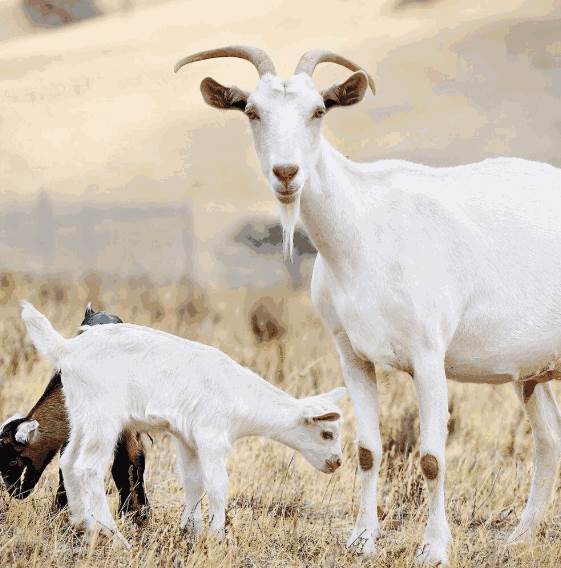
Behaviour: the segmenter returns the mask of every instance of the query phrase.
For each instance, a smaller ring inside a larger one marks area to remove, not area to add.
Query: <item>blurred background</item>
[[[246,119],[239,113],[218,112],[205,105],[198,90],[201,79],[210,74],[221,82],[251,89],[258,78],[252,66],[240,60],[215,60],[193,65],[174,76],[173,62],[188,53],[229,43],[252,43],[269,51],[282,75],[289,76],[302,52],[315,46],[337,50],[367,68],[374,77],[379,91],[355,107],[330,113],[325,122],[325,135],[352,159],[406,158],[434,165],[458,164],[498,155],[512,155],[561,164],[561,3],[557,0],[324,0],[320,3],[285,0],[234,2],[187,0],[0,0],[0,270],[40,274],[65,274],[72,279],[92,274],[144,277],[163,283],[186,278],[208,288],[299,288],[307,285],[315,249],[302,232],[297,236],[295,264],[283,263],[275,204],[258,167]],[[326,86],[348,75],[342,67],[323,65],[314,76],[318,86]]]

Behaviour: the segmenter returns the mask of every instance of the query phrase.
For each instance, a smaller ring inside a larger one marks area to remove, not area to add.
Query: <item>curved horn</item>
[[[272,61],[265,51],[255,47],[249,46],[229,46],[211,50],[199,52],[181,59],[174,65],[174,72],[176,72],[185,65],[193,62],[222,57],[234,57],[244,59],[252,63],[256,68],[260,77],[268,73],[275,75],[276,73],[274,65]]]
[[[362,71],[367,75],[368,81],[373,94],[376,93],[375,85],[373,79],[368,72],[358,65],[342,56],[328,50],[316,49],[312,49],[303,54],[295,70],[295,74],[301,73],[305,73],[312,76],[317,65],[321,63],[328,62],[338,64],[353,71]]]

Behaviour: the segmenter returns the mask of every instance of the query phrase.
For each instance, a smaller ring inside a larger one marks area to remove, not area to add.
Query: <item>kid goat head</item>
[[[319,156],[321,144],[320,130],[322,119],[326,112],[338,106],[349,106],[360,102],[369,86],[375,95],[374,80],[355,63],[337,54],[323,50],[310,50],[302,56],[293,75],[287,81],[277,77],[273,63],[267,54],[258,48],[246,46],[230,46],[202,52],[181,59],[175,66],[176,72],[185,65],[193,62],[220,57],[235,57],[247,60],[255,66],[260,77],[257,87],[250,93],[236,87],[226,87],[208,77],[201,82],[201,91],[204,99],[209,105],[219,109],[230,109],[243,111],[250,121],[256,150],[264,173],[278,202],[284,233],[284,256],[292,255],[294,228],[299,215],[300,199],[304,186],[313,173]],[[333,62],[355,72],[345,81],[318,93],[311,78],[316,66],[324,62]]]
[[[342,454],[340,438],[341,416],[336,403],[346,394],[346,388],[338,387],[327,393],[306,398],[301,401],[304,406],[302,422],[298,425],[294,431],[285,433],[282,441],[300,452],[312,466],[324,473],[333,473],[342,464]]]

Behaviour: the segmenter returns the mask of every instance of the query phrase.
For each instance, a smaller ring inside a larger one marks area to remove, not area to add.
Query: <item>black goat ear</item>
[[[93,309],[92,310],[91,302],[89,302],[86,307],[84,316],[84,320],[88,319],[89,318],[95,313]]]

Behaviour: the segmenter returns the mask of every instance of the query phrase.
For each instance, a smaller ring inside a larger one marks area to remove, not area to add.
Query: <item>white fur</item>
[[[561,351],[561,170],[549,165],[509,157],[456,167],[435,168],[398,160],[357,163],[346,158],[321,138],[320,119],[313,119],[314,110],[324,103],[308,75],[296,74],[285,81],[266,74],[248,98],[248,105],[261,119],[251,121],[256,150],[265,175],[277,197],[280,186],[271,169],[278,164],[294,164],[300,168],[292,186],[298,193],[301,219],[318,250],[312,281],[312,301],[335,336],[346,383],[356,410],[359,444],[374,453],[374,467],[362,473],[360,511],[349,543],[361,543],[364,552],[372,552],[379,531],[376,513],[376,485],[382,449],[379,431],[377,389],[374,368],[407,371],[414,377],[420,410],[421,454],[432,454],[440,465],[437,479],[428,480],[429,516],[419,561],[446,564],[450,534],[444,508],[445,445],[447,433],[447,378],[484,384],[513,382],[520,392],[520,380],[543,374],[548,367],[558,370]],[[529,500],[513,539],[534,535],[549,502],[561,450],[561,418],[549,385],[538,385],[526,408],[536,438],[535,469]]]
[[[185,508],[181,524],[193,529],[196,537],[202,529],[200,502],[205,491],[209,499],[210,527],[219,537],[223,536],[228,482],[225,461],[233,442],[243,436],[265,436],[297,450],[317,469],[329,473],[338,467],[341,457],[339,411],[335,403],[344,395],[345,388],[338,388],[328,393],[298,400],[273,386],[251,371],[241,366],[217,349],[149,328],[128,324],[109,324],[89,327],[79,336],[66,340],[55,331],[45,317],[26,302],[23,309],[23,319],[38,350],[60,367],[71,430],[69,443],[61,462],[73,522],[92,530],[98,525],[121,538],[107,504],[103,482],[119,433],[127,427],[143,430],[158,429],[170,432],[177,440],[179,470],[185,492]],[[330,431],[334,438],[326,441],[321,434]],[[335,413],[334,420],[321,419],[328,413]]]

